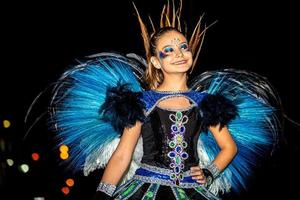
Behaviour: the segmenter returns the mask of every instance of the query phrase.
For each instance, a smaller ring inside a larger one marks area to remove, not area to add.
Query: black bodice
[[[150,165],[158,167],[170,169],[175,172],[181,172],[189,170],[191,166],[196,166],[200,162],[197,153],[197,143],[200,132],[201,121],[199,111],[197,105],[184,110],[171,110],[158,107],[155,107],[147,117],[142,127],[143,147],[144,154],[141,162]]]

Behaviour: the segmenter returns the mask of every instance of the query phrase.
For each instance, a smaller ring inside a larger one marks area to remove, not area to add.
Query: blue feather
[[[106,95],[106,99],[99,110],[102,112],[102,119],[107,122],[112,124],[116,131],[122,134],[125,127],[131,127],[135,124],[137,120],[144,121],[145,116],[144,115],[144,110],[145,106],[141,99],[142,93],[140,92],[133,92],[128,88],[128,84],[121,84],[116,87],[108,88]]]
[[[75,67],[65,72],[62,76],[54,91],[52,107],[54,111],[52,114],[57,130],[57,137],[61,140],[60,144],[65,144],[69,146],[70,152],[70,159],[68,160],[71,168],[76,171],[82,170],[87,156],[92,155],[103,148],[115,139],[120,136],[120,130],[116,130],[103,116],[103,109],[102,105],[106,102],[107,90],[116,87],[120,84],[125,84],[127,91],[138,92],[142,90],[138,81],[132,70],[132,66],[126,57],[109,55],[111,56],[100,56]]]
[[[230,69],[220,70],[221,71],[206,72],[198,76],[192,81],[191,88],[200,88],[210,94],[218,95],[222,95],[236,107],[238,116],[234,120],[229,120],[227,125],[232,136],[238,147],[238,152],[233,160],[216,180],[229,182],[233,190],[237,192],[243,188],[246,189],[247,185],[247,180],[252,174],[257,164],[268,156],[269,156],[278,141],[278,133],[280,129],[280,123],[276,114],[276,101],[279,105],[279,100],[271,86],[265,79],[256,74],[249,72]],[[210,162],[214,160],[220,150],[211,133],[201,133],[200,137]],[[219,191],[224,190],[224,188],[219,188]],[[218,184],[222,186],[227,184]]]

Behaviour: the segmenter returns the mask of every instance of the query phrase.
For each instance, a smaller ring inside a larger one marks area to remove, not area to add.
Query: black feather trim
[[[238,110],[237,108],[230,100],[223,96],[219,94],[214,95],[210,94],[207,94],[203,99],[200,104],[200,111],[202,118],[203,124],[203,128],[207,133],[207,128],[210,126],[215,126],[219,124],[220,124],[220,130],[232,120],[238,116]]]
[[[125,127],[131,127],[135,125],[137,120],[143,122],[144,118],[145,118],[143,110],[145,106],[143,102],[141,101],[140,97],[142,93],[140,92],[133,92],[129,89],[128,84],[118,84],[118,86],[109,88],[107,90],[105,103],[101,106],[100,110],[102,118],[101,119],[112,124],[116,131],[122,134]]]

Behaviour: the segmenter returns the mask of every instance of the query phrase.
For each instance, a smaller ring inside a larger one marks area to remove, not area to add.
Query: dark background
[[[1,5],[0,19],[1,23],[1,111],[0,116],[1,122],[6,119],[11,121],[11,127],[6,129],[1,126],[0,137],[1,142],[0,157],[0,200],[17,199],[17,195],[21,195],[23,199],[32,199],[37,196],[43,196],[48,200],[68,199],[77,200],[89,199],[93,194],[101,177],[102,170],[95,171],[88,177],[72,173],[59,164],[59,152],[54,147],[53,133],[47,130],[46,119],[43,117],[24,140],[25,132],[38,116],[46,110],[49,97],[46,93],[35,106],[27,124],[24,123],[26,112],[34,98],[51,83],[55,81],[66,68],[75,64],[76,60],[88,55],[105,51],[115,51],[123,53],[135,52],[140,55],[144,54],[138,23],[130,0],[122,1],[100,1],[96,3],[87,2],[66,4],[50,2],[37,3],[31,4],[27,1],[22,3],[13,2]],[[299,42],[297,26],[299,15],[296,11],[296,3],[291,3],[287,1],[270,2],[254,0],[250,1],[207,1],[185,0],[183,6],[183,17],[191,30],[199,15],[205,13],[204,21],[208,24],[219,20],[207,33],[197,69],[194,74],[209,70],[224,68],[235,68],[253,71],[268,78],[280,95],[284,112],[292,119],[299,122],[299,98],[297,94],[299,90],[299,79],[297,71],[300,62],[297,57]],[[298,186],[299,170],[296,164],[299,160],[299,128],[286,120],[284,135],[281,145],[272,158],[261,167],[250,182],[248,191],[239,196],[230,196],[227,198],[252,199],[277,198],[282,195],[288,198],[296,195]],[[143,17],[150,12],[156,21],[163,1],[157,0],[147,1],[135,0]],[[65,196],[59,190],[65,185],[64,181],[70,177],[74,178],[75,184],[69,195]],[[30,167],[29,173],[23,174],[17,167],[23,163],[27,163]],[[35,162],[31,160],[31,152],[39,152],[41,157],[39,161]],[[7,158],[13,159],[16,163],[10,168],[6,163]]]

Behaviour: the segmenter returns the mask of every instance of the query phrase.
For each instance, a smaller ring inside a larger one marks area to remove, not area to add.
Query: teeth
[[[183,64],[187,61],[178,61],[180,62],[175,62],[175,64]]]

